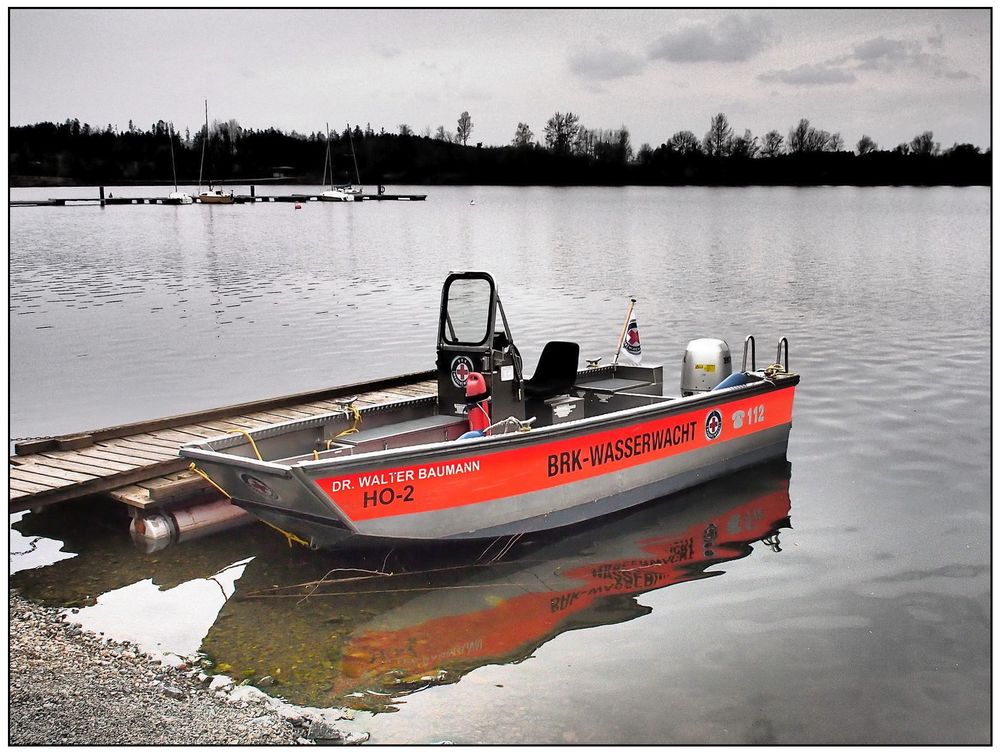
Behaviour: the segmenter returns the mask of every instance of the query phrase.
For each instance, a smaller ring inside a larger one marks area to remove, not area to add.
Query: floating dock
[[[9,201],[10,207],[86,205],[161,205],[179,205],[180,203],[167,197],[125,197],[105,196],[104,187],[100,187],[99,197],[75,197]],[[276,195],[256,195],[255,186],[250,186],[250,194],[233,195],[234,204],[278,202],[320,202],[319,193],[299,193]],[[357,194],[358,201],[425,201],[427,194],[393,194],[380,192]],[[193,196],[193,204],[203,204]]]
[[[15,443],[15,455],[9,458],[9,513],[31,510],[103,493],[131,507],[133,518],[145,511],[174,508],[217,495],[208,482],[189,469],[190,462],[177,454],[180,446],[190,442],[237,432],[245,432],[268,425],[347,410],[349,404],[358,408],[363,414],[380,404],[403,400],[434,400],[437,394],[436,373],[431,371],[286,396],[57,437],[35,439]]]

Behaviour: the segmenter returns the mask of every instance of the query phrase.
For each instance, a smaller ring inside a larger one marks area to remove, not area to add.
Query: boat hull
[[[282,464],[194,449],[184,449],[238,504],[260,518],[323,548],[356,537],[398,540],[449,540],[492,537],[555,528],[602,516],[786,454],[797,376],[778,381],[738,387],[511,435],[437,443],[316,461]]]
[[[203,204],[235,204],[235,197],[228,195],[221,196],[211,195],[201,195],[199,198],[199,202]]]

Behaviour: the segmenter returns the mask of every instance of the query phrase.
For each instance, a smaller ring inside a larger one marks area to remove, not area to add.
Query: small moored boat
[[[356,538],[451,540],[511,535],[568,525],[623,509],[786,454],[798,375],[788,372],[788,343],[781,338],[775,363],[757,371],[753,337],[744,342],[743,369],[734,373],[728,345],[720,339],[691,340],[683,359],[680,396],[664,396],[662,366],[618,363],[579,369],[579,345],[557,340],[545,345],[533,376],[526,379],[493,277],[484,272],[450,273],[443,286],[437,341],[437,395],[342,411],[189,444],[181,449],[233,502],[268,523],[314,547],[325,547]],[[630,322],[624,340],[635,333]]]
[[[337,202],[346,202],[361,201],[362,197],[360,188],[356,188],[350,184],[333,185],[334,175],[331,150],[329,125],[327,123],[327,141],[324,165],[323,184],[326,185],[326,174],[329,169],[330,181],[330,188],[318,194],[318,201]]]
[[[203,204],[235,204],[235,197],[233,192],[226,193],[220,189],[214,188],[210,185],[208,189],[199,194],[198,201]]]

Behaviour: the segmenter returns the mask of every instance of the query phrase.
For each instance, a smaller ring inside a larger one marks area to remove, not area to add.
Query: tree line
[[[568,185],[895,185],[991,185],[991,152],[966,143],[942,148],[929,130],[886,150],[865,134],[849,149],[840,135],[816,127],[804,118],[784,133],[774,129],[761,136],[735,130],[724,113],[714,115],[701,139],[689,130],[679,131],[655,148],[646,142],[635,150],[628,128],[587,128],[577,114],[557,112],[544,124],[539,139],[527,123],[518,122],[509,146],[485,146],[471,141],[475,123],[467,110],[458,117],[455,131],[425,127],[419,135],[407,124],[399,124],[394,132],[348,124],[343,131],[316,131],[308,134],[242,127],[236,120],[217,121],[193,134],[176,132],[171,123],[161,120],[142,130],[130,121],[127,129],[94,127],[76,120],[9,127],[9,171],[12,186],[55,184],[155,184],[184,183],[241,183],[273,181],[318,184],[322,178],[328,141],[333,159],[333,183]]]

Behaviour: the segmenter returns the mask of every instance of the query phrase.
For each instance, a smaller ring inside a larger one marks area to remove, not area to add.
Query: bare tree
[[[839,151],[843,146],[843,140],[839,133],[833,134],[810,126],[808,119],[800,119],[799,124],[789,131],[788,142],[789,152],[794,154],[822,152],[827,151]]]
[[[761,148],[761,154],[765,157],[774,157],[782,153],[784,138],[777,130],[770,130],[763,138],[763,142]]]
[[[548,148],[559,154],[569,154],[575,142],[581,128],[578,116],[570,112],[563,114],[557,111],[547,122],[544,130],[546,144]]]
[[[531,145],[534,135],[527,123],[519,122],[516,129],[512,145],[516,147],[527,147]]]
[[[734,137],[730,140],[729,154],[733,157],[738,157],[751,159],[756,157],[760,150],[759,141],[757,137],[753,136],[750,130],[747,128],[742,136]]]
[[[935,155],[939,153],[941,146],[933,141],[933,132],[926,131],[915,137],[910,143],[910,150],[913,155]]]
[[[788,136],[788,148],[790,153],[796,154],[808,151],[808,141],[811,128],[808,119],[800,119],[799,124],[791,129]]]
[[[725,113],[719,113],[711,119],[710,127],[703,140],[704,152],[709,155],[716,157],[728,155],[733,134],[733,130],[729,123]]]
[[[632,160],[634,153],[631,141],[630,132],[624,124],[617,131],[615,135],[616,156],[619,162],[626,163]]]
[[[867,135],[862,135],[856,146],[856,151],[858,155],[865,155],[874,152],[878,150],[878,146],[874,140]]]
[[[701,152],[700,142],[697,138],[691,131],[683,130],[676,133],[670,137],[665,145],[668,151],[683,155],[697,154]]]
[[[467,145],[468,138],[471,134],[473,127],[472,119],[468,111],[463,111],[458,120],[458,124],[456,133],[457,137],[463,145]]]

